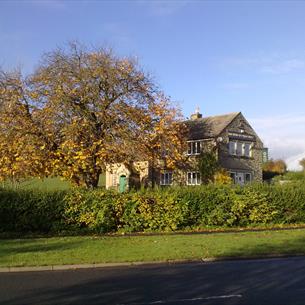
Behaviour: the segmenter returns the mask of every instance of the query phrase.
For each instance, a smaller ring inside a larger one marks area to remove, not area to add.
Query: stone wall
[[[262,181],[262,156],[263,144],[255,132],[250,125],[243,116],[244,115],[240,114],[221,134],[218,141],[219,149],[219,161],[221,166],[228,170],[234,170],[242,172],[252,172],[253,180],[258,182]],[[254,141],[248,140],[253,143],[252,150],[252,157],[237,156],[233,156],[229,154],[229,143],[230,135],[235,134],[235,133],[240,135],[242,140],[242,137],[253,136]]]

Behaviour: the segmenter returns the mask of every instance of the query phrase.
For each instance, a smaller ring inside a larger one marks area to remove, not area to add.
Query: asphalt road
[[[0,273],[0,304],[12,305],[77,304],[151,305],[155,304],[174,305],[208,304],[215,305],[250,304],[267,305],[292,305],[305,304],[305,258],[301,257],[294,258],[255,260],[231,261],[208,263],[199,263],[135,266],[120,268],[83,269],[76,270],[37,272]]]

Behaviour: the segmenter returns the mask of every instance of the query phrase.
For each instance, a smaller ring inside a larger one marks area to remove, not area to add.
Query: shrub
[[[64,200],[65,192],[61,191],[54,191],[50,192],[34,190],[24,190],[6,189],[0,188],[0,231],[30,232],[34,232],[36,231],[45,233],[45,232],[62,230],[64,226],[62,219],[62,216],[64,212]]]
[[[121,225],[125,230],[130,232],[137,231],[166,231],[175,230],[181,227],[184,221],[187,207],[183,206],[174,192],[163,190],[152,191],[136,193],[132,193],[126,196],[127,198],[121,206],[122,214],[122,221]]]
[[[221,185],[211,184],[198,187],[180,187],[149,189],[121,194],[115,191],[102,189],[88,190],[78,188],[68,191],[48,191],[13,189],[0,189],[0,232],[38,232],[43,233],[68,231],[77,232],[81,231],[102,233],[110,232],[169,231],[210,227],[239,227],[256,226],[262,224],[292,224],[305,223],[305,187],[303,181],[292,182],[282,185],[253,184],[242,187],[231,185]]]
[[[65,195],[65,203],[64,218],[66,223],[78,228],[87,228],[93,231],[102,233],[112,231],[116,228],[116,225],[115,200],[120,195],[113,191],[109,191],[98,189],[89,191],[85,189],[76,188]]]

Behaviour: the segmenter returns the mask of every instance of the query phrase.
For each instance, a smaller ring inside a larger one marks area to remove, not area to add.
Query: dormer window
[[[201,150],[201,142],[199,141],[189,141],[188,144],[188,155],[196,155],[200,154]]]

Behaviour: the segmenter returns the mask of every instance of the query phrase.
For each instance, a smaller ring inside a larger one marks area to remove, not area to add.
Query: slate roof
[[[230,113],[222,115],[206,117],[193,120],[192,119],[185,121],[185,122],[189,129],[189,140],[195,140],[213,138],[219,136],[222,131],[241,113],[239,112]]]

